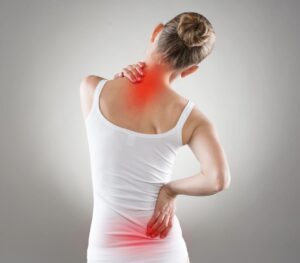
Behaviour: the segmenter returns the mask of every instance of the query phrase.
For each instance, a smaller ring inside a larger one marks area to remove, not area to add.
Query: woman
[[[175,213],[176,207],[175,200],[179,194],[196,196],[211,195],[226,189],[230,182],[230,173],[226,158],[213,125],[201,111],[195,107],[193,102],[176,93],[170,86],[171,82],[179,76],[185,77],[196,71],[200,62],[211,53],[214,45],[215,35],[212,25],[203,15],[192,12],[185,12],[178,15],[165,24],[158,24],[152,33],[144,62],[126,68],[111,81],[91,74],[84,78],[80,86],[81,104],[87,132],[91,163],[94,205],[87,252],[88,263],[104,262],[117,263],[151,262],[164,263],[189,263],[188,251],[181,230],[180,223]],[[187,178],[170,181],[177,150],[187,144],[201,164],[200,172]]]

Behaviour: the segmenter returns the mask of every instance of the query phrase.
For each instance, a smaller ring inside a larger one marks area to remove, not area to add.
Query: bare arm
[[[153,214],[147,225],[146,235],[155,236],[160,235],[163,239],[168,233],[173,224],[172,222],[175,209],[175,202],[176,196],[180,194],[196,196],[203,196],[212,195],[225,189],[229,186],[231,178],[228,165],[225,154],[220,144],[215,128],[205,117],[195,110],[195,119],[191,122],[196,124],[191,136],[187,143],[202,166],[200,172],[189,177],[177,180],[171,181],[161,187]]]
[[[172,181],[165,185],[167,192],[172,196],[176,196],[180,194],[185,195],[200,196],[211,195],[228,188],[231,180],[229,167],[227,162],[227,158],[221,145],[215,128],[206,117],[200,114],[195,114],[197,123],[188,143],[188,145],[200,163],[201,171],[189,177]]]

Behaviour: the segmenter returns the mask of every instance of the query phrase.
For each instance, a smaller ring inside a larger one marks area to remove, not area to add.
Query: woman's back
[[[184,98],[168,87],[163,87],[161,83],[159,88],[154,88],[152,83],[147,83],[147,79],[143,79],[143,82],[134,84],[125,78],[118,78],[116,79],[106,81],[105,86],[101,92],[99,104],[102,114],[108,120],[114,124],[121,127],[138,132],[148,134],[158,134],[163,133],[173,128],[178,120],[181,113],[188,102],[188,100]],[[153,90],[152,94],[150,94],[149,90]]]
[[[168,100],[170,98],[161,96],[147,108],[131,108],[124,103],[124,98],[133,87],[118,86],[116,81],[100,80],[94,92],[92,107],[90,112],[86,119],[86,126],[90,153],[94,203],[93,216],[90,232],[88,251],[88,262],[133,262],[176,262],[181,263],[186,261],[188,255],[186,245],[182,235],[180,224],[175,214],[174,219],[174,224],[168,236],[164,239],[147,237],[146,232],[146,226],[153,213],[158,193],[162,185],[170,181],[173,167],[178,149],[183,145],[181,135],[183,126],[193,107],[193,102],[188,101],[175,118],[171,110],[176,108],[179,102]],[[171,117],[167,118],[168,113],[172,115],[173,122],[168,121],[168,125],[163,125],[164,118],[170,121]],[[165,101],[165,108],[157,100]],[[159,116],[158,108],[163,114]],[[157,109],[153,109],[153,105],[157,105]],[[123,120],[120,116],[126,116]],[[148,121],[143,121],[144,117]]]

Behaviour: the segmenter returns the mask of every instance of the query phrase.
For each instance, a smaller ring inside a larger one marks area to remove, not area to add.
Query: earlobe
[[[185,72],[182,72],[180,75],[181,78],[184,78],[185,76]]]
[[[199,67],[198,65],[194,65],[191,69],[191,73],[195,72]]]
[[[197,65],[193,65],[195,66],[192,66],[189,68],[185,70],[180,74],[181,76],[181,78],[183,78],[188,75],[192,73],[198,69],[200,67]]]

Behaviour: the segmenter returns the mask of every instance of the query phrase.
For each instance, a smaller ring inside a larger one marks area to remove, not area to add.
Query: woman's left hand
[[[147,225],[147,229],[146,233],[148,236],[155,237],[160,234],[160,238],[165,238],[173,224],[172,222],[173,218],[176,208],[176,195],[170,192],[169,187],[168,189],[167,185],[163,185],[160,190],[158,196],[156,203],[156,205],[152,217]]]

